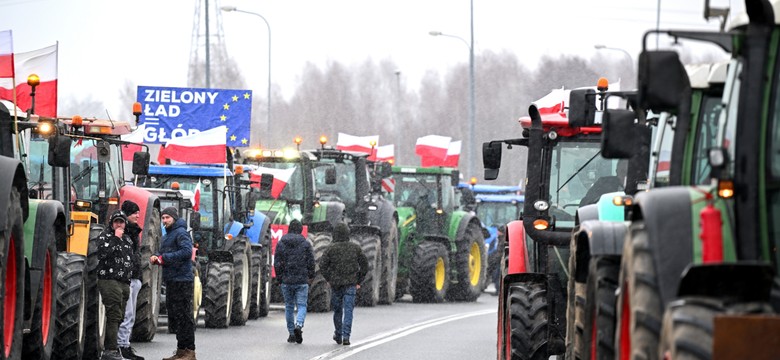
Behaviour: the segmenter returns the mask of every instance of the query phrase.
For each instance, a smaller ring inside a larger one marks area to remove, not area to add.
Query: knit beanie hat
[[[174,219],[174,220],[178,220],[179,219],[179,215],[177,209],[174,207],[168,207],[162,210],[162,215],[168,215]]]
[[[343,223],[338,223],[335,228],[334,230],[333,237],[333,241],[336,242],[345,242],[349,241],[350,231],[349,227],[347,224]]]
[[[290,222],[290,223],[288,227],[288,233],[298,234],[302,234],[303,227],[300,221],[296,219],[295,219]]]
[[[126,200],[122,203],[121,207],[122,213],[123,211],[126,216],[129,216],[136,213],[140,211],[140,209],[138,205],[132,201],[128,200]]]

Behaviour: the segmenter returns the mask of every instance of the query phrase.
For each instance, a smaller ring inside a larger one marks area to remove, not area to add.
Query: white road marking
[[[333,350],[315,357],[309,360],[322,360],[326,359],[339,360],[343,359],[363,351],[406,336],[431,327],[471,317],[492,314],[497,312],[493,309],[484,310],[467,313],[451,315],[418,323],[375,335],[365,340],[353,343],[349,347]]]

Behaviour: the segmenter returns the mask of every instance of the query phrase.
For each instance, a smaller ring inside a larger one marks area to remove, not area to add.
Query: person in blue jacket
[[[288,342],[303,343],[302,330],[307,311],[309,283],[315,276],[315,264],[312,246],[302,234],[303,227],[300,221],[292,220],[288,227],[288,232],[282,237],[277,245],[274,258],[274,265],[277,278],[281,283],[281,288],[285,303],[285,315],[288,332]],[[297,305],[297,316],[293,315]]]
[[[184,219],[179,218],[178,210],[173,207],[168,207],[162,210],[161,220],[166,229],[166,234],[163,240],[158,253],[152,256],[150,260],[152,264],[161,265],[163,270],[163,280],[166,285],[166,305],[170,322],[176,324],[177,349],[173,356],[163,360],[196,360],[195,347],[193,309],[194,276],[192,269],[193,242],[187,230],[187,225]]]

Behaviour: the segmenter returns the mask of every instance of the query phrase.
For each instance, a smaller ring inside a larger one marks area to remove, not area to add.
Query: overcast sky
[[[0,0],[0,30],[13,29],[14,51],[21,52],[40,48],[59,42],[59,97],[73,94],[80,99],[89,96],[104,102],[112,113],[126,107],[119,103],[119,91],[127,79],[138,85],[187,87],[187,67],[190,55],[196,0],[136,0],[132,1],[102,0]],[[397,63],[402,82],[409,88],[415,88],[425,70],[446,71],[454,65],[468,61],[468,44],[455,38],[429,36],[427,32],[434,30],[460,37],[468,43],[470,27],[470,0],[265,0],[209,0],[210,7],[232,5],[242,10],[259,13],[269,22],[271,29],[272,81],[280,86],[284,96],[291,96],[304,65],[308,62],[321,66],[330,60],[352,65],[370,58],[378,62],[388,58]],[[717,20],[705,21],[703,17],[704,0],[476,0],[474,4],[474,48],[477,54],[485,50],[514,52],[528,67],[534,67],[541,55],[574,54],[589,58],[595,53],[594,43],[626,50],[635,60],[641,49],[641,38],[646,30],[655,28],[660,3],[660,28],[717,30]],[[265,97],[268,78],[268,33],[262,19],[249,14],[221,12],[223,34],[229,56],[235,60],[246,78],[247,85],[256,95]],[[734,13],[745,8],[742,1],[711,0],[712,6],[725,7],[731,5]],[[615,57],[626,57],[619,51],[611,51]]]

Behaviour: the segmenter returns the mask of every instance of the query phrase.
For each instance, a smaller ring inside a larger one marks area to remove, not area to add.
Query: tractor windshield
[[[151,186],[155,188],[170,188],[175,181],[179,184],[181,190],[189,190],[196,194],[193,203],[193,210],[200,212],[201,229],[206,230],[204,233],[211,233],[212,229],[220,227],[219,219],[228,219],[231,214],[222,214],[222,212],[230,212],[230,206],[223,206],[218,202],[223,198],[218,194],[224,187],[225,183],[223,178],[216,177],[212,178],[185,176],[159,175],[152,176],[152,182]],[[199,195],[197,189],[200,183],[200,188]]]
[[[351,161],[336,162],[334,159],[321,159],[320,164],[314,168],[315,182],[315,187],[320,194],[320,199],[324,201],[336,201],[344,203],[348,209],[354,209],[356,202],[356,170],[355,163]],[[326,184],[326,170],[335,166],[336,174],[336,184]]]
[[[623,190],[627,165],[627,161],[622,161],[620,168],[617,160],[604,159],[600,154],[600,142],[569,141],[558,141],[556,148],[552,149],[549,184],[549,193],[551,205],[551,215],[555,216],[557,226],[561,228],[573,228],[576,212],[579,207],[597,202],[600,196],[605,193]]]
[[[519,219],[523,203],[515,202],[488,202],[482,201],[478,203],[476,211],[477,217],[483,221],[486,226],[495,227],[506,224],[514,220]]]
[[[436,204],[436,197],[437,185],[439,181],[439,176],[434,174],[394,174],[393,176],[396,181],[396,185],[394,193],[394,202],[396,207],[414,207],[416,204],[424,199],[429,204]]]

